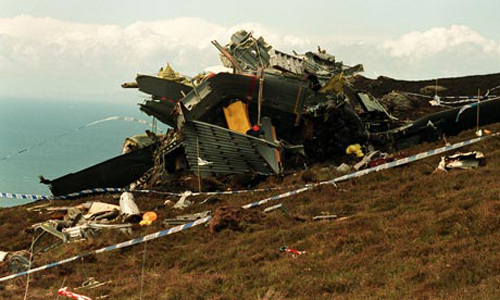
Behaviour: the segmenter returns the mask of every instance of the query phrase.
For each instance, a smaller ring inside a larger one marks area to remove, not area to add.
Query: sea
[[[50,190],[46,185],[39,183],[39,174],[48,179],[54,179],[69,173],[78,171],[121,154],[121,148],[126,137],[144,133],[146,129],[151,129],[152,118],[141,112],[136,102],[132,101],[96,101],[74,100],[68,101],[44,99],[0,99],[0,192],[30,194],[51,195]],[[104,122],[98,122],[91,126],[84,126],[113,116],[130,117],[147,121],[148,124],[141,124],[137,122],[120,120],[112,120]],[[0,207],[9,207],[32,202],[27,200],[0,198]],[[168,126],[159,124],[159,130],[165,131]]]

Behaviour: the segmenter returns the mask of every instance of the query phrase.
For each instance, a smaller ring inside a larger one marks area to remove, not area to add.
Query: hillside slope
[[[445,90],[439,90],[439,96],[473,96],[477,94],[479,88],[483,95],[487,90],[500,86],[500,73],[493,73],[495,74],[475,75],[451,78],[441,78],[437,79],[437,85],[445,88]],[[422,88],[436,85],[436,80],[417,80],[413,81],[409,80],[401,80],[383,76],[373,79],[358,75],[352,81],[354,88],[369,90],[375,97],[380,97],[394,90],[417,93],[420,93]]]
[[[462,150],[477,150],[485,152],[487,165],[474,170],[457,170],[447,173],[433,173],[440,157],[429,158],[409,165],[380,172],[342,183],[338,187],[326,186],[278,201],[287,207],[288,213],[277,210],[264,215],[261,207],[234,218],[245,219],[239,230],[227,229],[211,233],[208,228],[201,226],[140,245],[96,255],[30,275],[29,299],[54,299],[60,286],[68,286],[72,291],[90,276],[101,282],[112,281],[95,289],[76,291],[95,299],[102,295],[109,295],[109,299],[138,299],[141,292],[141,273],[144,272],[142,299],[399,299],[403,298],[440,299],[492,299],[500,297],[500,188],[498,181],[500,170],[500,138],[492,138]],[[278,192],[219,197],[216,204],[193,205],[184,212],[175,212],[162,206],[166,197],[138,195],[137,202],[142,211],[156,210],[160,220],[149,227],[135,228],[134,237],[164,229],[160,222],[164,217],[210,209],[214,212],[221,207],[235,207],[280,193]],[[31,242],[31,235],[23,230],[33,223],[48,219],[51,215],[25,211],[25,207],[0,209],[0,250],[25,250]],[[131,238],[114,232],[106,232],[88,242],[68,244],[33,258],[37,266]],[[269,178],[262,186],[299,184],[312,180],[324,180],[338,175],[330,168],[315,165],[312,170],[283,179]],[[20,299],[24,293],[26,277],[0,283],[0,298],[5,299]],[[71,205],[90,200],[97,200],[118,203],[112,195],[102,195],[71,201],[53,201],[54,205]],[[348,218],[330,221],[311,221],[312,217],[323,212],[339,214]],[[420,145],[406,150],[402,155],[406,156],[442,146],[442,143]],[[278,250],[284,245],[307,252],[295,259]],[[467,131],[449,141],[453,142],[471,138],[474,133]],[[500,130],[498,124],[488,128],[494,131]],[[4,265],[0,274],[8,275]],[[202,201],[206,198],[201,196],[192,200]]]
[[[183,214],[211,210],[215,217],[211,227],[200,226],[139,245],[94,255],[30,275],[28,299],[54,299],[62,286],[95,299],[105,295],[112,299],[154,299],[395,299],[409,298],[430,299],[500,299],[500,183],[500,138],[495,137],[460,150],[464,152],[478,150],[486,155],[486,165],[474,170],[455,170],[447,173],[434,172],[439,160],[438,156],[341,183],[337,186],[324,186],[256,208],[244,211],[238,208],[245,204],[267,198],[289,190],[212,197],[206,204],[200,204],[207,196],[189,197],[196,203],[183,211],[173,210],[163,205],[167,198],[175,202],[178,198],[147,194],[136,195],[136,201],[141,211],[156,211],[159,220],[148,227],[134,226],[132,235],[111,231],[104,231],[88,241],[68,244],[34,257],[34,265],[38,266],[165,229],[161,220]],[[15,251],[28,249],[34,237],[30,225],[63,215],[59,212],[34,212],[26,209],[42,203],[34,203],[29,205],[0,209],[0,251]],[[358,75],[353,82],[354,87],[366,90],[380,98],[394,90],[418,93],[424,88],[435,85],[436,81],[405,81],[382,77],[373,80]],[[438,95],[476,95],[478,87],[483,91],[500,85],[500,74],[438,79],[438,85],[447,88]],[[270,177],[258,187],[300,186],[341,176],[329,162],[311,166],[309,170],[289,175],[284,178]],[[0,299],[23,299],[27,276],[0,283]],[[410,98],[414,108],[395,116],[413,119],[441,109],[430,106],[427,98]],[[105,194],[71,200],[50,201],[50,207],[72,206],[89,201],[101,201],[118,204],[118,195]],[[395,154],[403,157],[444,146],[444,141],[419,145]],[[75,289],[90,277],[106,284],[94,289]],[[336,214],[343,218],[327,221],[312,221],[313,217],[322,214]],[[307,252],[295,258],[279,250],[284,246]],[[449,139],[451,143],[475,137],[471,130]],[[263,208],[282,202],[286,209],[263,213]],[[7,265],[0,263],[0,277],[8,275]],[[495,132],[500,131],[500,123],[485,127]],[[343,158],[350,164],[357,162],[356,158]],[[197,189],[196,179],[188,184]]]

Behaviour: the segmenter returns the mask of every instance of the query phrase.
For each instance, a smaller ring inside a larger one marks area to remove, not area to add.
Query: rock
[[[336,171],[343,173],[348,173],[350,171],[351,167],[348,165],[344,163],[343,163],[335,169],[338,170]]]
[[[172,200],[168,199],[164,202],[164,204],[165,206],[170,208],[174,206],[175,204]]]

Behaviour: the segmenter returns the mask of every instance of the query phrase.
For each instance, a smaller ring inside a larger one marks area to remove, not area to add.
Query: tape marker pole
[[[182,231],[207,222],[211,220],[211,215],[193,222],[171,228],[151,234],[138,238],[96,250],[55,262],[26,271],[11,275],[0,278],[0,282],[6,281],[15,278],[19,277],[44,270],[64,264],[93,254],[97,254],[109,251],[127,247],[138,244]]]

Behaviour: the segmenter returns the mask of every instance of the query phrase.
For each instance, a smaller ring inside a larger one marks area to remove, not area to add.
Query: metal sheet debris
[[[281,203],[279,204],[268,207],[264,209],[264,213],[268,213],[275,210],[279,209],[283,211],[283,213],[288,213],[288,209]]]
[[[133,194],[129,192],[125,192],[121,194],[120,199],[120,205],[119,207],[121,211],[121,213],[125,222],[137,223],[141,221],[142,218],[140,214],[140,211],[136,203],[135,204],[135,199]]]
[[[107,203],[99,202],[95,201],[97,202],[92,202],[89,208],[88,209],[87,214],[84,215],[84,218],[89,219],[94,218],[105,213],[115,211],[120,211],[121,207],[117,205]]]
[[[199,169],[200,173],[209,175],[216,174],[240,174],[250,172],[262,174],[274,174],[279,168],[276,160],[271,160],[275,152],[279,145],[265,140],[226,129],[221,127],[198,121],[191,122],[186,122],[184,126],[184,146],[186,153],[186,158],[190,168],[193,173],[197,174]],[[198,164],[198,157],[212,164]]]
[[[181,196],[179,200],[177,201],[173,207],[175,209],[184,209],[190,206],[192,203],[186,199],[193,193],[190,191],[185,191]]]
[[[75,290],[84,289],[94,289],[108,284],[112,282],[111,280],[105,281],[106,282],[101,282],[95,279],[95,277],[89,277],[83,282],[82,283],[79,287],[75,288]]]
[[[10,252],[0,251],[0,262],[3,262],[9,253]]]
[[[168,218],[163,220],[163,225],[167,227],[172,226],[180,225],[192,222],[196,220],[204,218],[211,215],[211,211],[205,211],[199,213],[189,214],[177,216],[174,218]]]
[[[121,188],[139,178],[149,169],[153,166],[153,159],[152,155],[157,145],[153,144],[144,148],[118,156],[75,173],[71,173],[61,177],[51,180],[45,180],[41,183],[48,184],[54,196],[69,194],[73,192],[89,189],[106,187],[115,188]]]
[[[338,219],[338,215],[334,214],[335,215],[323,215],[315,216],[311,219],[314,221],[325,220],[329,220]]]
[[[465,153],[459,152],[455,154],[448,156],[442,156],[437,168],[438,169],[446,172],[455,169],[473,169],[485,164],[485,157],[483,153],[478,151],[470,152]]]

